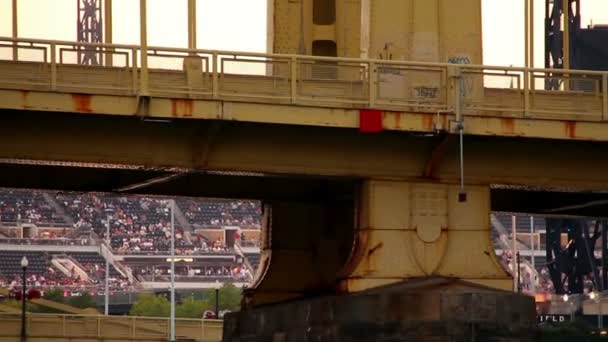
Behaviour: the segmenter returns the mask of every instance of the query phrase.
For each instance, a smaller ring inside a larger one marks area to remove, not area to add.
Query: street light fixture
[[[597,293],[594,291],[589,294],[590,299],[595,300],[597,304],[598,313],[597,318],[597,325],[599,330],[603,330],[603,323],[602,302],[602,294],[601,292]]]
[[[24,255],[21,261],[21,265],[23,273],[22,274],[22,311],[21,337],[21,341],[24,342],[26,341],[26,270],[29,263],[27,258]]]
[[[219,290],[221,286],[219,280],[216,280],[215,285],[215,318],[218,319],[219,319]]]

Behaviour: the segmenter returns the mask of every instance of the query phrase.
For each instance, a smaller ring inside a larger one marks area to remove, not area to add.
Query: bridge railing
[[[27,314],[26,319],[27,336],[34,339],[50,341],[57,340],[93,340],[150,341],[166,341],[170,335],[170,326],[168,318],[156,318],[125,316],[84,315],[34,314]],[[176,337],[183,339],[202,342],[221,341],[223,325],[222,320],[184,319],[176,319]],[[21,318],[20,314],[0,313],[0,339],[5,340],[20,336]]]
[[[608,120],[608,73],[596,71],[541,69],[463,64],[435,63],[290,55],[156,47],[149,47],[144,51],[137,45],[99,44],[32,39],[0,38],[0,88],[95,94],[130,95],[147,95],[160,97],[261,102],[349,108],[372,108],[401,111],[436,112],[452,111],[464,115],[570,119],[577,120]]]

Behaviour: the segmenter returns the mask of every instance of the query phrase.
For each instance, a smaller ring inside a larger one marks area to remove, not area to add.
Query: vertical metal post
[[[530,116],[530,89],[529,84],[533,81],[534,77],[532,77],[533,73],[530,69],[526,68],[524,72],[524,85],[523,83],[524,89],[523,88],[524,94],[524,110],[523,117],[527,117]]]
[[[132,316],[131,323],[131,336],[132,340],[134,340],[136,336],[137,322],[137,316]]]
[[[50,54],[51,74],[51,78],[50,83],[51,87],[51,91],[55,91],[57,87],[57,64],[56,51],[57,47],[55,42],[50,43]]]
[[[196,6],[196,0],[188,0],[188,49],[196,49],[197,43],[197,29]]]
[[[376,63],[372,62],[369,62],[368,67],[369,68],[368,73],[369,77],[368,78],[369,85],[368,83],[369,89],[369,105],[372,109],[375,105],[377,95],[376,92],[376,86],[377,74],[376,67],[377,69]]]
[[[291,84],[290,82],[291,88],[290,99],[292,104],[296,104],[297,92],[297,58],[296,56],[292,56],[290,60],[290,72]]]
[[[460,181],[460,188],[458,196],[458,202],[466,202],[466,193],[464,189],[464,123],[462,119],[457,123],[459,132],[459,159]]]
[[[131,50],[132,59],[131,64],[132,64],[131,68],[132,76],[132,90],[133,94],[137,94],[138,86],[138,49],[134,46]]]
[[[106,234],[105,238],[106,244],[105,267],[105,287],[104,291],[105,296],[104,307],[104,314],[109,316],[109,288],[110,266],[109,259],[107,254],[109,251],[111,242],[110,239],[110,216],[107,216],[106,229]]]
[[[518,251],[516,255],[517,269],[517,292],[520,293],[522,292],[521,272],[521,267],[520,252]]]
[[[101,0],[77,0],[77,38],[78,42],[89,43],[103,43],[102,15]],[[91,46],[79,46],[78,53],[78,63],[88,65],[98,65],[102,64],[103,53],[100,48]]]
[[[530,222],[531,244],[531,254],[532,252],[531,261],[531,265],[533,270],[532,277],[532,283],[531,287],[532,293],[536,293],[536,278],[534,274],[536,273],[535,262],[535,237],[534,230],[535,232],[534,225],[534,217],[530,215]]]
[[[607,238],[608,230],[608,221],[604,220],[602,223],[601,241],[602,273],[602,289],[607,291],[608,285],[608,254],[607,256],[608,248],[608,236]]]
[[[602,294],[600,291],[598,294],[597,302],[598,308],[597,306],[598,311],[597,316],[597,326],[600,331],[602,328],[603,323],[602,320],[602,309],[601,298]]]
[[[18,9],[17,0],[12,0],[12,37],[14,41],[18,38]],[[17,61],[18,59],[18,53],[17,42],[13,41],[13,47],[12,51],[13,57],[13,61]]]
[[[218,319],[219,319],[219,288],[217,285],[215,288],[215,318]]]
[[[602,293],[601,291],[598,295],[599,303],[599,310],[598,314],[599,324],[599,329],[602,330],[603,328],[603,317],[602,298]]]
[[[526,71],[524,73],[524,111],[523,116],[525,117],[529,115],[529,99],[530,83],[532,78],[530,77],[531,73],[530,68],[530,52],[531,48],[530,43],[530,2],[533,2],[535,0],[525,0],[525,11],[524,15],[525,27],[524,31],[525,39],[525,49],[524,47],[525,60],[524,62]]]
[[[214,51],[212,54],[213,73],[212,76],[212,97],[215,99],[219,98],[219,74],[220,70],[218,53]]]
[[[113,31],[112,8],[112,0],[104,0],[104,33],[105,44],[113,44]],[[113,66],[113,51],[109,48],[105,48],[109,50],[106,54],[105,58],[106,66]]]
[[[514,275],[513,279],[514,283],[513,285],[514,291],[517,291],[518,287],[517,280],[518,276],[516,273],[518,270],[518,265],[516,265],[517,260],[516,259],[517,252],[516,237],[516,216],[512,214],[512,260],[513,270],[512,270]]]
[[[171,285],[170,294],[171,298],[170,315],[170,341],[173,342],[175,341],[175,241],[174,218],[175,206],[175,202],[172,198],[170,201],[170,216],[171,244],[171,252],[170,250],[171,257],[171,261],[170,265],[171,269]]]
[[[140,85],[140,95],[148,95],[148,57],[147,34],[147,0],[140,0],[140,52],[141,56]]]
[[[603,102],[602,109],[602,119],[606,121],[607,119],[608,121],[608,73],[604,73],[602,76],[602,98]]]
[[[21,342],[25,342],[27,338],[26,327],[26,271],[27,267],[23,265],[22,270],[22,311],[21,338]]]
[[[534,62],[535,54],[535,38],[534,40],[535,32],[535,8],[534,4],[535,0],[530,0],[530,55],[530,67],[533,68],[535,67],[535,60]],[[534,79],[531,79],[531,89],[534,90],[535,88],[534,83],[533,85]]]
[[[524,30],[525,40],[524,39],[525,45],[524,52],[525,56],[525,60],[524,63],[526,68],[530,68],[530,58],[529,60],[530,54],[530,4],[531,0],[525,0],[524,18],[525,24]]]
[[[563,20],[563,70],[570,70],[570,29],[569,25],[570,17],[570,0],[562,0]],[[568,74],[564,74],[564,90],[568,91],[570,87],[569,85]]]

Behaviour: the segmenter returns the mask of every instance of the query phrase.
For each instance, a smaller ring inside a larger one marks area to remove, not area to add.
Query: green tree
[[[54,288],[44,292],[43,298],[49,300],[59,303],[63,303],[64,301],[64,292],[62,289],[58,288]]]
[[[582,320],[576,320],[572,322],[562,323],[555,325],[545,325],[541,327],[541,337],[540,341],[545,342],[561,342],[582,341],[580,342],[608,341],[608,337],[600,335],[596,333],[594,335],[594,326]]]
[[[88,293],[83,293],[83,294],[79,296],[69,297],[67,301],[67,304],[72,306],[75,307],[84,309],[85,308],[96,308],[96,306],[95,299]]]
[[[204,300],[197,300],[193,297],[189,297],[182,301],[182,303],[176,307],[176,317],[181,318],[202,318],[203,312],[206,310],[212,310],[209,302]]]
[[[134,316],[155,317],[168,317],[170,312],[170,304],[168,300],[164,297],[158,296],[151,294],[141,294],[132,306],[130,311],[130,315]]]
[[[219,307],[220,311],[225,310],[235,311],[239,311],[241,303],[242,297],[242,290],[231,283],[224,283],[224,285],[220,288],[219,293]],[[215,301],[215,298],[212,299]]]

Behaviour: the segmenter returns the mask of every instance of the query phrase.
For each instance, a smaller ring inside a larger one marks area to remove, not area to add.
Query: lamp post
[[[104,279],[105,283],[104,290],[105,294],[104,299],[104,314],[109,316],[109,284],[110,270],[109,253],[111,248],[110,229],[110,223],[111,217],[109,214],[107,217],[105,243],[106,243],[107,253],[105,256],[105,274]]]
[[[22,276],[22,314],[21,335],[21,341],[24,342],[26,341],[26,270],[28,266],[28,261],[27,259],[24,255],[21,261],[21,266],[23,271]]]
[[[597,322],[598,328],[600,331],[603,327],[602,307],[601,298],[601,292],[597,293],[595,292],[591,292],[589,296],[591,300],[595,300],[598,306],[597,309],[598,309]]]
[[[570,298],[568,294],[564,294],[562,297],[563,301],[568,304],[570,311],[570,320],[571,322],[574,321],[574,303],[569,301]]]
[[[175,334],[176,325],[175,324],[175,227],[174,220],[175,204],[175,200],[173,199],[169,201],[170,207],[170,231],[171,236],[170,243],[170,251],[171,259],[170,268],[171,272],[170,277],[170,341],[172,342],[176,341]]]
[[[218,319],[219,319],[219,296],[220,282],[217,280],[216,279],[215,286],[215,318]]]

